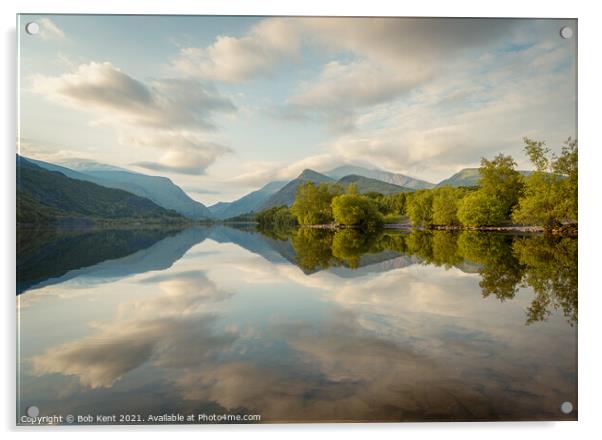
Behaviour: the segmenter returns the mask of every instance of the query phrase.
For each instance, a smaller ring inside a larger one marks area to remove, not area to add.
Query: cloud
[[[171,60],[171,66],[177,71],[190,76],[199,76],[203,78],[231,83],[236,83],[244,81],[253,76],[266,73],[270,70],[284,58],[293,56],[299,49],[299,36],[288,29],[287,20],[275,19],[266,19],[255,26],[243,37],[218,36],[213,44],[206,48],[190,47],[181,49],[177,57]]]
[[[449,66],[416,93],[393,102],[366,109],[355,120],[354,131],[339,134],[329,145],[330,154],[339,154],[347,160],[361,160],[392,171],[413,175],[432,181],[438,181],[466,167],[477,166],[482,157],[489,157],[499,153],[512,154],[522,168],[530,168],[522,150],[522,136],[530,136],[546,140],[551,144],[560,145],[567,136],[574,136],[575,94],[572,58],[569,47],[545,42],[522,50],[484,54],[459,66]]]
[[[424,69],[416,68],[391,71],[366,60],[347,63],[333,61],[325,65],[318,79],[310,84],[303,85],[299,92],[290,98],[285,109],[285,113],[318,120],[327,120],[331,128],[342,131],[352,128],[354,124],[354,111],[360,108],[375,105],[392,100],[409,91],[426,80],[429,75]]]
[[[353,129],[356,109],[391,101],[428,82],[442,65],[451,61],[456,61],[472,49],[489,45],[498,41],[503,36],[508,37],[517,24],[516,20],[381,18],[302,18],[272,18],[262,21],[240,37],[219,37],[208,48],[184,48],[172,62],[172,67],[184,74],[228,82],[242,82],[275,69],[285,60],[301,58],[300,48],[307,46],[326,57],[344,56],[347,61],[333,60],[324,65],[319,76],[302,85],[279,113],[288,118],[323,120],[335,131]]]
[[[418,67],[417,62],[434,62],[466,49],[487,44],[505,34],[516,25],[516,21],[509,20],[453,19],[377,18],[314,18],[299,17],[295,18],[268,18],[252,27],[245,35],[239,37],[219,36],[214,43],[206,48],[184,48],[171,64],[175,69],[187,74],[229,82],[241,82],[274,68],[285,59],[298,56],[303,44],[331,53],[343,51],[352,53],[387,66],[404,67],[409,71],[409,67]]]
[[[211,118],[215,113],[235,111],[235,107],[230,100],[219,95],[215,89],[196,80],[170,79],[153,80],[147,85],[129,76],[108,62],[100,63],[93,62],[79,66],[74,72],[55,77],[36,75],[32,77],[32,88],[33,92],[43,95],[52,100],[88,112],[94,112],[100,116],[100,122],[107,122],[117,115],[122,123],[153,128],[214,128]],[[106,116],[106,112],[111,112],[111,119]]]
[[[118,129],[122,145],[150,146],[164,151],[158,162],[143,162],[139,165],[151,169],[188,174],[199,174],[224,154],[231,152],[230,148],[208,140],[206,132],[216,130],[213,118],[217,113],[230,113],[236,110],[231,100],[220,95],[214,87],[193,79],[154,79],[145,84],[131,77],[108,62],[100,63],[81,64],[75,71],[56,77],[38,75],[32,76],[32,91],[58,103],[83,111],[90,112],[97,117],[96,123],[113,125]]]
[[[41,18],[38,22],[40,29],[38,35],[44,39],[65,39],[65,34],[61,28],[49,18]]]
[[[311,169],[319,171],[325,171],[347,162],[347,159],[339,155],[327,153],[308,157],[289,164],[274,162],[251,162],[244,164],[244,168],[249,170],[241,173],[225,181],[224,184],[243,185],[251,187],[261,185],[274,180],[281,181],[290,180],[296,178],[304,169]]]
[[[187,186],[183,187],[183,189],[188,192],[204,195],[217,195],[222,193],[220,191],[208,189],[204,187],[192,186]]]
[[[133,165],[157,171],[164,171],[195,175],[204,173],[206,169],[220,157],[233,152],[229,147],[216,143],[208,142],[189,132],[162,132],[148,134],[139,133],[122,141],[123,143],[146,147],[150,147],[165,150],[158,162],[140,161],[131,164]]]

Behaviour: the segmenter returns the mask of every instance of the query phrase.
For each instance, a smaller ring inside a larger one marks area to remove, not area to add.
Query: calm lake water
[[[577,416],[577,239],[474,233],[427,232],[363,234],[348,230],[335,233],[311,230],[258,232],[216,225],[183,230],[55,231],[20,231],[18,239],[18,314],[19,333],[18,422],[30,406],[38,407],[41,415],[134,415],[146,420],[148,415],[178,414],[259,414],[263,422],[351,421],[575,420]],[[562,402],[571,402],[575,409],[568,415],[560,411]]]

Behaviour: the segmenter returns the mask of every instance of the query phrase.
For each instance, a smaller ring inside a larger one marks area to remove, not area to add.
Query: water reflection
[[[456,267],[465,271],[477,270],[481,277],[480,285],[484,298],[493,295],[501,301],[513,298],[521,287],[531,287],[537,295],[528,309],[527,323],[544,320],[553,310],[560,309],[572,325],[577,322],[577,240],[569,237],[557,237],[540,235],[532,236],[486,233],[471,231],[456,232],[415,230],[408,234],[391,231],[369,233],[350,229],[346,229],[334,232],[316,229],[291,230],[289,238],[296,253],[296,263],[307,273],[343,265],[353,269],[375,263],[379,258],[388,260],[396,256],[403,255],[416,257],[423,264],[447,267]]]
[[[21,309],[21,373],[20,412],[33,403],[44,413],[118,413],[130,411],[140,414],[219,412],[261,414],[264,421],[523,420],[576,419],[576,412],[564,416],[558,406],[567,399],[576,405],[576,329],[570,325],[577,321],[577,245],[574,239],[486,234],[413,231],[410,235],[388,230],[366,236],[350,229],[334,232],[304,229],[267,234],[221,226],[172,233],[143,249],[148,260],[163,260],[154,267],[130,265],[124,276],[103,277],[104,282],[82,282],[103,271],[96,262],[81,278],[76,275],[19,296],[22,304],[32,295],[38,300]],[[61,298],[52,293],[74,289],[81,295]]]
[[[17,231],[17,294],[32,289],[60,283],[72,278],[111,279],[154,270],[166,269],[183,256],[188,249],[206,238],[209,232],[207,228],[196,227],[185,230],[177,229],[115,230],[37,230],[25,229]]]

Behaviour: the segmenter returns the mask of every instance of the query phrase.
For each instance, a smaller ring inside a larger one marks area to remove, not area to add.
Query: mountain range
[[[219,202],[209,207],[211,214],[219,219],[225,219],[235,217],[239,215],[255,211],[260,207],[264,205],[270,197],[281,189],[281,188],[288,183],[284,181],[275,181],[267,184],[259,189],[248,194],[232,202]]]
[[[299,187],[308,182],[312,182],[316,184],[325,183],[334,183],[335,180],[325,175],[309,169],[306,169],[296,178],[289,182],[265,201],[262,205],[259,205],[257,211],[261,211],[273,207],[286,205],[287,206],[291,206],[294,202],[297,191]]]
[[[164,177],[145,175],[120,168],[91,162],[80,162],[73,165],[77,170],[37,160],[27,159],[28,161],[45,169],[59,172],[70,178],[91,182],[104,187],[120,189],[145,198],[166,209],[175,211],[185,217],[196,220],[210,219],[214,217],[208,208],[201,203],[192,199],[178,186],[169,179]]]
[[[375,179],[380,181],[415,190],[420,189],[429,189],[435,187],[435,184],[408,176],[403,174],[395,173],[377,169],[370,169],[363,167],[352,165],[344,165],[333,169],[324,173],[326,175],[334,179],[340,179],[345,176],[354,175]]]
[[[355,184],[360,194],[371,192],[379,192],[385,194],[391,194],[401,192],[409,192],[414,191],[414,189],[355,174],[346,175],[336,180],[328,175],[319,173],[310,169],[306,169],[296,178],[292,180],[266,200],[266,202],[259,206],[258,211],[281,205],[291,206],[294,202],[297,191],[300,186],[310,181],[317,184],[324,183],[338,183],[345,187],[352,183]],[[356,172],[362,170],[358,167],[354,167]]]
[[[478,168],[465,168],[454,174],[448,178],[443,180],[436,185],[436,187],[448,186],[453,187],[473,187],[478,185],[480,178],[480,173]],[[533,173],[532,171],[518,170],[519,173],[526,177]]]
[[[218,202],[208,207],[192,198],[166,177],[145,175],[122,168],[90,161],[73,161],[64,166],[17,156],[18,167],[26,169],[19,174],[49,184],[59,185],[62,192],[65,188],[78,189],[70,180],[83,181],[97,186],[83,185],[81,189],[86,191],[91,205],[87,207],[76,203],[69,206],[57,206],[58,199],[48,193],[51,187],[47,187],[44,195],[41,188],[25,187],[24,183],[32,183],[32,181],[17,182],[22,213],[30,212],[37,219],[64,217],[68,214],[78,216],[92,215],[85,210],[90,207],[97,219],[116,214],[107,211],[107,206],[101,207],[101,200],[113,200],[122,207],[127,215],[142,216],[173,216],[174,212],[189,219],[200,220],[227,219],[277,206],[292,206],[299,187],[309,181],[316,183],[340,183],[344,188],[353,182],[360,193],[376,192],[390,194],[446,186],[477,186],[480,177],[478,168],[466,168],[436,184],[404,175],[383,170],[352,165],[343,165],[322,173],[307,169],[290,181],[273,181],[231,202]],[[128,199],[137,206],[133,211],[125,209],[123,202],[125,194],[107,193],[105,189],[121,190],[127,194],[139,197]],[[529,175],[530,171],[519,171],[524,175]],[[42,169],[52,174],[42,174]]]
[[[148,199],[120,189],[109,188],[90,182],[69,177],[57,171],[52,171],[43,168],[17,155],[17,222],[27,224],[73,222],[73,220],[87,222],[94,219],[117,221],[129,219],[176,222],[186,220],[182,216],[174,211],[163,208]]]

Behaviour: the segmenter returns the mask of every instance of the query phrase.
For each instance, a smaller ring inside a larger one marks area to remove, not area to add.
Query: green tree
[[[405,215],[406,207],[407,193],[401,192],[383,196],[380,200],[382,206],[382,210],[383,214]]]
[[[255,216],[255,220],[258,224],[258,230],[264,234],[278,240],[287,240],[292,233],[297,224],[296,218],[291,213],[288,207],[284,206],[277,207],[273,207],[258,213]]]
[[[475,227],[497,225],[503,222],[505,218],[505,210],[502,202],[498,199],[489,195],[485,191],[478,190],[468,194],[464,198],[459,201],[457,215],[458,219],[464,226]]]
[[[484,158],[481,160],[479,190],[488,196],[497,199],[499,206],[502,210],[504,219],[509,219],[513,208],[518,202],[524,185],[524,180],[521,174],[515,170],[516,164],[513,157],[500,154],[490,161]]]
[[[569,219],[577,221],[578,217],[578,145],[577,140],[573,140],[569,137],[563,146],[559,157],[554,160],[553,167],[554,172],[567,177],[564,183],[566,214]]]
[[[433,212],[432,206],[433,202],[433,190],[420,190],[407,195],[406,202],[406,213],[410,220],[414,226],[429,226],[432,224],[433,220],[432,216]]]
[[[566,222],[577,221],[577,142],[570,139],[565,143],[560,157],[550,155],[550,151],[543,142],[524,138],[525,145],[524,150],[537,170],[526,179],[524,194],[515,208],[512,217],[515,222],[522,224],[531,224],[540,225],[547,229],[552,229]]]
[[[372,229],[382,225],[382,216],[378,210],[376,202],[367,197],[353,194],[345,194],[337,196],[332,199],[332,211],[335,222],[342,225],[355,226],[366,229]]]
[[[466,193],[464,189],[448,187],[444,187],[433,190],[432,212],[432,223],[436,225],[457,225],[460,223],[457,215],[458,207],[460,201]]]
[[[291,208],[291,213],[296,217],[299,224],[303,225],[322,224],[331,223],[333,220],[331,205],[332,198],[341,193],[341,186],[323,183],[316,187],[313,182],[307,182],[299,187],[297,193],[295,200]]]
[[[524,186],[524,180],[520,173],[514,169],[516,165],[511,156],[500,154],[492,160],[482,159],[480,170],[481,177],[478,190],[467,195],[459,202],[457,215],[460,222],[465,226],[475,227],[500,225],[510,220],[512,210],[518,202]]]

